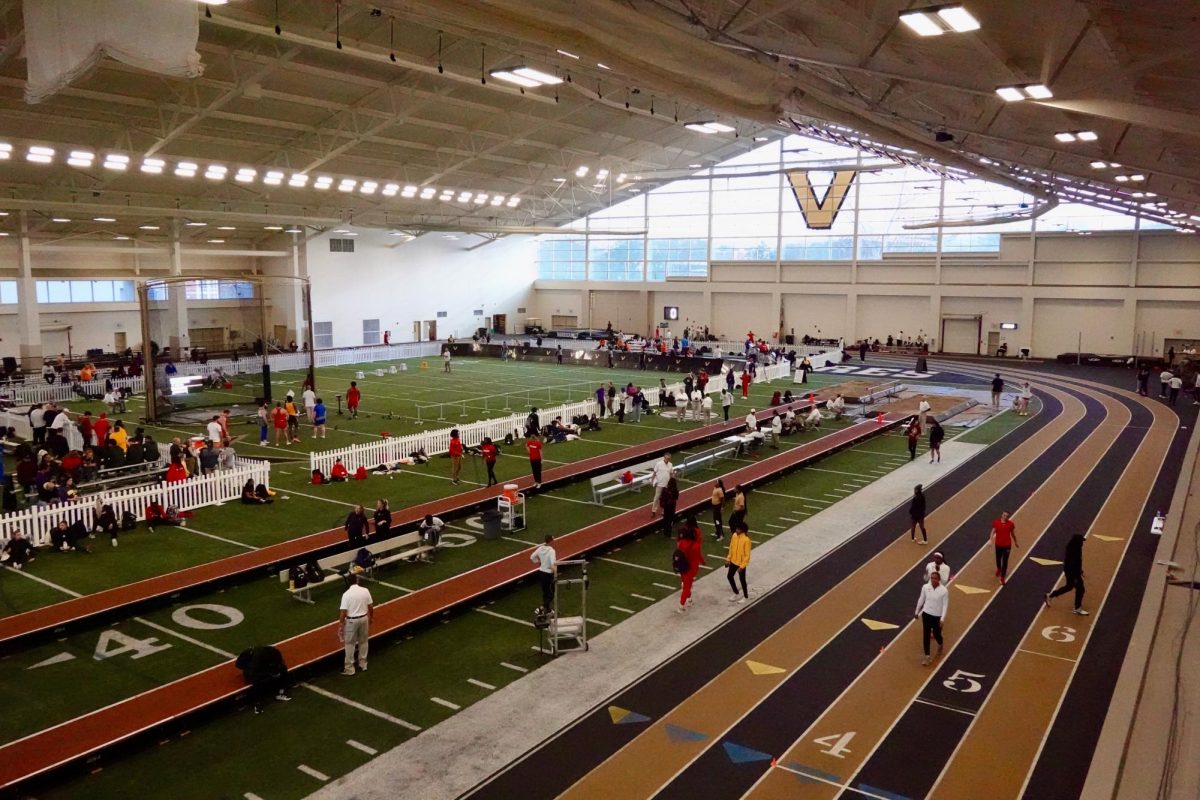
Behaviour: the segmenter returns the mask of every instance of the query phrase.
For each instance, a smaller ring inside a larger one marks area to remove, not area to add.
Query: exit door
[[[426,334],[425,339],[429,341],[433,341],[437,339],[437,324],[436,320],[427,320],[424,322]]]
[[[126,332],[122,331],[114,332],[114,348],[115,352],[120,353],[127,349],[127,343]]]
[[[494,331],[498,334],[503,335],[507,333],[507,314],[497,314],[492,317],[492,324]]]
[[[987,350],[987,354],[991,356],[996,356],[1000,345],[1000,333],[997,331],[988,331]]]

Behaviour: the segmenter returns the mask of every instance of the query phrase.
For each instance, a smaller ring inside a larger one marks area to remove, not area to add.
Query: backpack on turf
[[[677,547],[672,554],[672,568],[674,572],[681,575],[687,572],[689,567],[689,563],[686,553],[681,549]]]

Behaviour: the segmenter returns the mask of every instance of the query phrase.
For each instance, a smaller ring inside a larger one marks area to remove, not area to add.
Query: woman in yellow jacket
[[[746,570],[750,561],[751,551],[751,542],[744,523],[740,523],[732,530],[727,559],[727,578],[733,592],[730,602],[743,603],[748,600],[748,591],[746,577]],[[739,595],[738,587],[734,579],[736,574],[740,580],[741,592]]]

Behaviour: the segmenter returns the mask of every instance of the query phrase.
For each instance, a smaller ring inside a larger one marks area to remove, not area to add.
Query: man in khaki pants
[[[354,675],[356,660],[355,655],[356,647],[358,652],[357,663],[359,671],[367,671],[367,665],[369,634],[369,626],[373,618],[374,609],[371,594],[361,583],[360,576],[354,575],[352,584],[342,595],[340,606],[338,635],[345,648],[345,657],[343,675]]]

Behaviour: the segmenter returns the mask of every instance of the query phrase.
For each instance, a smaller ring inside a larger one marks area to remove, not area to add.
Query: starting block
[[[389,375],[390,374],[395,374],[397,373],[397,369],[395,365],[392,365],[388,370]]]
[[[363,371],[359,370],[360,371],[356,371],[356,379],[361,380],[365,378],[365,374]]]
[[[382,377],[386,374],[384,369],[380,368],[374,369],[374,375],[378,377]]]

